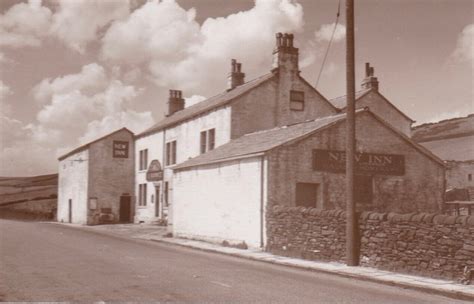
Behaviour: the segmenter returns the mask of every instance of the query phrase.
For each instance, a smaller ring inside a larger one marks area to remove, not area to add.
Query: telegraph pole
[[[357,266],[359,263],[358,258],[358,249],[356,237],[357,225],[354,196],[355,146],[355,58],[354,25],[354,0],[346,0],[346,66],[347,96],[346,141],[346,231],[346,264],[349,266]]]

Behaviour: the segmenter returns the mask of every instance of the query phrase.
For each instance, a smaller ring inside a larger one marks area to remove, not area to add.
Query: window
[[[290,93],[290,109],[292,110],[299,111],[303,111],[304,109],[304,92],[300,91],[295,91],[291,90]]]
[[[147,185],[146,183],[144,184],[139,184],[139,206],[146,206],[147,190]]]
[[[147,169],[148,161],[148,150],[146,149],[139,151],[139,170],[145,170]]]
[[[202,154],[206,152],[207,144],[207,131],[202,131],[200,134],[200,153]]]
[[[169,196],[169,184],[170,183],[166,182],[164,184],[164,202],[165,206],[169,206],[169,200],[168,202]]]
[[[177,144],[176,139],[175,141],[169,142],[166,145],[166,160],[165,164],[168,165],[172,165],[176,164],[177,154]]]
[[[215,130],[214,128],[206,131],[202,131],[200,135],[200,153],[202,154],[215,148]]]
[[[296,186],[296,206],[300,206],[307,207],[316,208],[317,204],[318,194],[318,190],[319,184],[313,183],[297,183]]]
[[[211,129],[207,132],[209,132],[208,137],[208,141],[209,145],[208,149],[209,151],[214,149],[215,145],[215,129]]]
[[[468,174],[468,181],[472,181],[472,174]]]

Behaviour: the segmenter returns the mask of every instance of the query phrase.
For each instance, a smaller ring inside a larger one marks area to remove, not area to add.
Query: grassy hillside
[[[15,214],[28,218],[35,218],[39,216],[43,218],[46,216],[51,217],[57,204],[58,178],[57,174],[44,175],[29,177],[0,177],[0,215],[3,217],[11,217]]]

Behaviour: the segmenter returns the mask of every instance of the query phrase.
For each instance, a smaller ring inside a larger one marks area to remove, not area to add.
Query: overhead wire
[[[325,53],[321,67],[315,84],[315,88],[317,88],[322,72],[324,68],[327,57],[336,31],[339,20],[340,14],[340,7],[341,1],[339,0],[337,12],[336,19],[333,31]]]

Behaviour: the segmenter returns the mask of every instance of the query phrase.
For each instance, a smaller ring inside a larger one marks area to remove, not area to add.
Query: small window
[[[177,144],[176,139],[175,141],[169,142],[166,145],[166,159],[165,164],[168,165],[172,165],[176,164],[177,154],[176,156],[177,150],[176,152],[177,146]]]
[[[147,185],[146,183],[144,184],[139,184],[139,206],[146,206],[147,190]]]
[[[472,174],[468,174],[468,181],[472,181]]]
[[[290,109],[292,110],[299,111],[303,111],[304,109],[304,92],[302,91],[295,91],[291,90],[290,93]]]
[[[208,151],[213,150],[215,147],[215,130],[214,128],[206,131],[202,131],[200,134],[200,153],[203,154]]]
[[[202,131],[200,134],[200,153],[203,154],[206,152],[207,144],[207,131]]]
[[[148,161],[148,150],[146,149],[139,151],[139,170],[145,170],[147,169]]]
[[[209,151],[214,149],[215,145],[215,129],[210,129],[208,132],[208,149]]]
[[[300,206],[307,207],[316,208],[317,204],[318,194],[318,190],[319,184],[313,183],[297,183],[296,186],[296,206]]]

